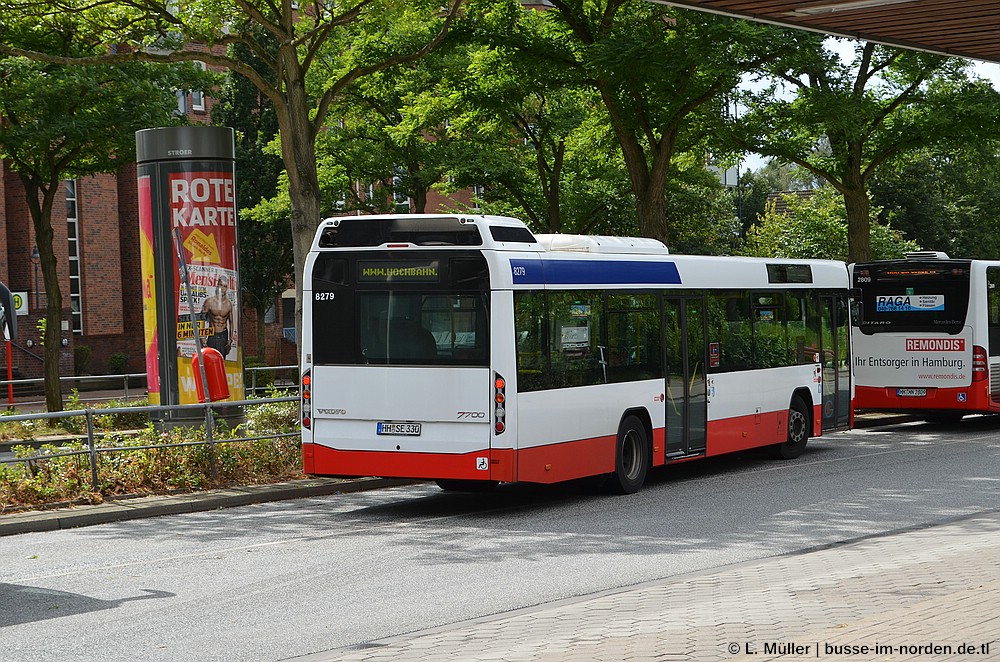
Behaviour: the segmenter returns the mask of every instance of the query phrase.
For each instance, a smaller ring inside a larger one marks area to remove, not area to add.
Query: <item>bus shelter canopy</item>
[[[1000,2],[996,0],[651,0],[660,3],[822,32],[827,34],[991,62],[1000,62]]]

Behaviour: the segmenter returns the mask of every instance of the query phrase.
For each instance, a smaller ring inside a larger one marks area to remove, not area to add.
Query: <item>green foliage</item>
[[[883,209],[878,217],[881,222],[890,223],[925,248],[944,251],[953,257],[988,259],[1000,259],[1000,146],[997,141],[984,140],[959,147],[924,149],[904,156],[892,162],[877,175],[872,184],[872,200]]]
[[[98,449],[119,449],[98,451],[98,491],[92,489],[88,455],[51,457],[60,452],[86,450],[79,440],[66,439],[44,444],[37,449],[19,444],[12,449],[16,457],[27,458],[27,462],[0,465],[0,512],[6,509],[62,501],[98,502],[112,496],[271,482],[301,477],[301,447],[298,435],[298,407],[295,401],[286,403],[271,403],[248,407],[246,424],[232,431],[219,424],[214,433],[216,445],[208,447],[204,427],[176,427],[166,431],[156,428],[145,413],[129,412],[94,416],[96,427],[107,432],[96,439]],[[267,397],[286,397],[288,393],[272,389]],[[213,453],[219,478],[213,481],[211,470]],[[286,435],[267,439],[244,439],[247,435],[260,436]],[[20,430],[33,430],[36,426],[20,423]],[[7,438],[7,425],[0,424],[0,432]],[[111,402],[108,408],[119,407],[124,403]],[[158,448],[141,448],[145,446],[162,446]]]
[[[260,389],[273,386],[276,376],[274,370],[265,370],[259,369],[249,370],[252,368],[262,368],[267,366],[267,363],[254,356],[249,356],[244,359],[244,369],[246,374],[244,378],[244,383],[248,389],[252,387],[259,390]]]
[[[747,149],[808,169],[815,177],[830,183],[844,196],[851,236],[850,259],[863,260],[877,257],[868,239],[870,218],[868,191],[872,179],[892,158],[923,147],[997,138],[1000,134],[1000,95],[985,82],[969,78],[969,64],[965,60],[860,42],[856,44],[853,60],[845,60],[826,46],[825,37],[815,35],[792,56],[778,59],[765,68],[773,84],[757,92],[747,92],[744,102],[749,111],[736,122],[737,141]]]
[[[759,257],[812,258],[848,261],[848,230],[846,212],[843,201],[832,187],[826,186],[806,195],[789,194],[783,197],[788,209],[787,214],[777,211],[774,203],[770,204],[761,220],[748,231],[740,254]],[[870,237],[873,259],[902,258],[906,252],[920,249],[916,243],[905,239],[902,234],[889,226],[873,222]]]
[[[88,345],[76,344],[74,347],[74,374],[79,375],[85,375],[88,371],[92,354],[92,350]]]
[[[118,352],[111,355],[109,359],[109,367],[112,374],[126,374],[129,355],[123,352]]]
[[[257,434],[285,432],[291,432],[297,430],[299,412],[297,400],[288,402],[270,403],[248,406],[246,410],[246,418],[245,429],[248,433]],[[272,385],[267,389],[266,399],[276,399],[292,396],[287,390],[280,389]]]

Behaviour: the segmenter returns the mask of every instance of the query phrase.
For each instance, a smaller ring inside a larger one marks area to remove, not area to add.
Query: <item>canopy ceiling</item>
[[[652,0],[657,2],[788,26],[814,30],[835,35],[992,62],[1000,62],[1000,0]]]

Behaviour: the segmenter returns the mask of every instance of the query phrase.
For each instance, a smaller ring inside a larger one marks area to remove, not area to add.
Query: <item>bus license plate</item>
[[[389,435],[418,436],[421,434],[421,423],[403,423],[377,422],[377,435]]]
[[[898,388],[896,391],[896,395],[899,397],[923,397],[927,395],[927,388]]]

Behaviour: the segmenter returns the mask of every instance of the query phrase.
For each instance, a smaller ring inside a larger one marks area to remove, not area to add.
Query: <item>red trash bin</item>
[[[225,371],[225,362],[221,353],[216,349],[209,347],[204,347],[201,351],[203,357],[205,376],[208,386],[209,401],[214,402],[228,399],[230,394]],[[199,365],[199,359],[197,353],[192,356],[192,365],[197,395],[199,403],[205,403],[205,390],[202,380],[202,374]]]

